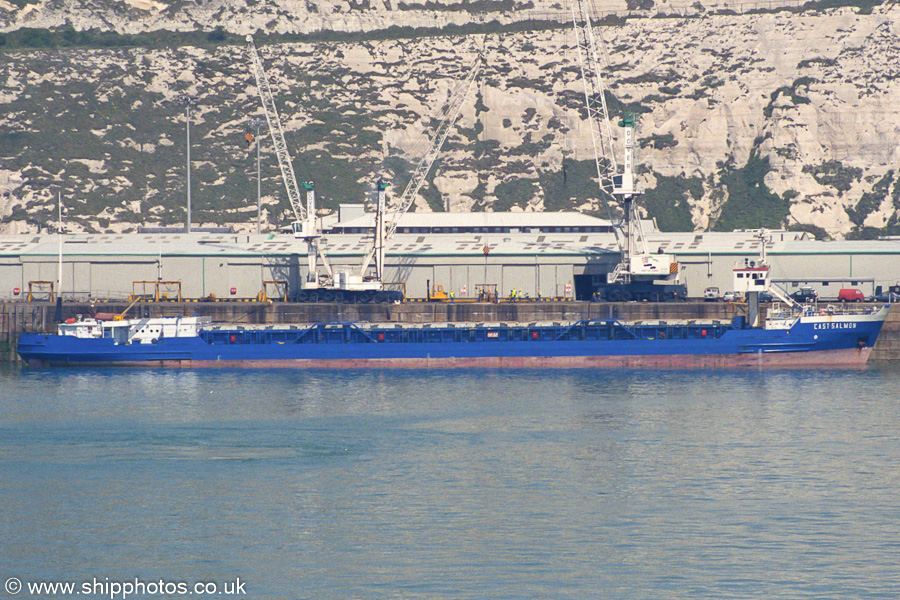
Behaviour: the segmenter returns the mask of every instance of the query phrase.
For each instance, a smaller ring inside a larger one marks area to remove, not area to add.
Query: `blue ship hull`
[[[307,328],[207,329],[188,337],[163,337],[148,343],[120,343],[108,338],[87,339],[63,335],[20,334],[17,351],[29,364],[74,365],[111,364],[161,366],[185,366],[396,367],[444,366],[449,367],[523,367],[542,366],[587,367],[646,366],[661,367],[855,365],[865,364],[886,316],[886,310],[877,318],[800,320],[788,329],[763,329],[744,327],[739,317],[734,324],[630,324],[617,321],[583,321],[569,325],[537,326],[368,326],[364,328],[352,323],[315,325]]]

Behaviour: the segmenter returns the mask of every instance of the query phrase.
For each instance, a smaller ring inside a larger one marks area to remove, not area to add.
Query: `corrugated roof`
[[[882,240],[823,241],[787,241],[783,244],[782,251],[794,254],[867,254],[900,253],[900,240],[892,239]]]
[[[214,256],[306,255],[305,242],[283,234],[184,234],[162,235],[138,234],[79,234],[64,235],[63,255],[102,256],[151,256],[155,255]],[[492,254],[531,255],[542,254],[571,255],[615,252],[619,251],[612,233],[497,233],[397,234],[387,243],[387,254],[481,256],[486,245]],[[655,232],[647,235],[647,250],[652,253],[659,251],[681,255],[731,254],[747,256],[759,254],[759,240],[753,231],[732,232],[679,232],[671,233]],[[900,254],[900,240],[836,241],[820,241],[796,239],[791,235],[779,236],[766,247],[769,254]],[[55,256],[58,252],[58,235],[32,235],[0,236],[0,256],[7,260],[20,256]],[[363,254],[371,242],[371,236],[360,234],[325,235],[322,242],[326,254],[350,256]],[[565,214],[561,213],[530,213],[535,214]]]
[[[453,212],[433,213],[407,212],[398,221],[398,227],[514,227],[518,228],[539,227],[564,227],[609,226],[610,221],[575,212],[523,212],[519,213],[501,212],[496,213],[484,212]],[[374,227],[374,213],[368,213],[359,217],[338,223],[337,227]]]

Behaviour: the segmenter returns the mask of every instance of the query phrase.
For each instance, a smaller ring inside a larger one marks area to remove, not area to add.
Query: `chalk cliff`
[[[497,2],[304,2],[113,0],[49,0],[38,2],[0,0],[0,25],[6,44],[0,51],[0,232],[22,232],[56,224],[57,191],[63,192],[68,228],[115,231],[184,221],[185,182],[185,94],[198,98],[192,113],[192,198],[195,221],[256,228],[256,144],[261,141],[264,215],[270,227],[291,219],[269,137],[245,141],[251,119],[263,116],[242,35],[257,35],[300,178],[314,180],[324,211],[343,203],[369,200],[377,178],[390,178],[395,199],[451,86],[464,75],[478,53],[485,55],[485,69],[416,204],[417,210],[585,210],[607,215],[592,179],[592,151],[573,36],[562,4]],[[602,6],[610,13],[601,28],[610,62],[603,66],[614,121],[626,110],[638,113],[643,204],[663,228],[706,230],[780,225],[838,237],[900,234],[900,42],[900,12],[892,6],[736,12],[737,5],[635,4],[629,1]],[[92,48],[101,32],[126,44],[116,48]],[[195,38],[165,38],[165,32],[182,32]]]

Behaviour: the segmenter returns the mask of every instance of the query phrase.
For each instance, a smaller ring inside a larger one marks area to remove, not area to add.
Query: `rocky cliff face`
[[[189,32],[209,30],[219,26],[238,35],[254,34],[260,32],[280,34],[308,34],[318,32],[376,32],[393,26],[430,28],[483,23],[494,21],[503,24],[514,23],[533,18],[567,18],[567,4],[554,0],[481,0],[459,2],[454,0],[414,0],[407,2],[395,0],[253,0],[0,0],[0,23],[6,30],[24,27],[50,28],[70,26],[79,31],[92,29],[130,34],[161,30]],[[603,3],[603,12],[621,12],[629,9],[628,0],[612,0]],[[674,10],[696,12],[686,0],[675,0]],[[673,6],[664,2],[659,8]]]
[[[192,203],[195,222],[256,226],[256,144],[262,142],[262,186],[268,224],[281,224],[291,218],[270,141],[265,135],[247,144],[248,122],[262,115],[246,49],[237,35],[260,31],[297,34],[324,30],[354,32],[354,41],[286,42],[261,46],[299,176],[314,181],[324,210],[370,197],[378,177],[392,180],[394,198],[401,192],[428,130],[455,81],[462,78],[478,53],[484,53],[487,66],[417,201],[417,210],[559,210],[577,208],[607,215],[597,196],[590,136],[584,123],[583,95],[571,28],[553,20],[564,18],[560,4],[507,6],[501,2],[450,4],[384,2],[163,2],[163,0],[0,2],[6,47],[0,47],[0,219],[1,232],[33,230],[54,223],[59,189],[68,208],[66,224],[87,230],[133,230],[136,226],[183,223],[185,198],[185,108],[177,100],[189,94],[199,99],[192,112]],[[665,229],[733,229],[738,227],[786,226],[839,237],[900,233],[900,11],[877,7],[716,15],[696,3],[691,6],[657,5],[655,10],[689,16],[653,18],[653,15],[617,20],[602,27],[610,63],[603,70],[615,119],[625,110],[638,113],[643,204]],[[197,32],[197,43],[104,49],[73,47],[34,49],[25,42],[41,28],[63,28],[42,40],[78,40],[84,30],[134,35],[163,30]],[[438,34],[453,24],[460,35],[424,35],[391,26],[432,27],[428,34]],[[515,22],[540,17],[539,26],[513,32]]]

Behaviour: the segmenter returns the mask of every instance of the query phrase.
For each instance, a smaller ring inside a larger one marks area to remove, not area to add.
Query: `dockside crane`
[[[394,234],[401,216],[407,212],[426,177],[461,110],[461,106],[482,66],[483,58],[480,54],[465,79],[457,84],[441,113],[441,119],[430,147],[417,165],[396,209],[386,221],[386,183],[379,181],[375,234],[358,273],[333,270],[320,244],[321,233],[318,228],[315,216],[315,194],[312,182],[303,182],[307,197],[307,205],[303,205],[292,162],[265,69],[252,37],[247,35],[247,41],[257,84],[285,186],[296,220],[292,225],[295,237],[307,243],[308,275],[297,295],[297,301],[390,302],[403,299],[402,292],[384,290],[384,250],[386,241]],[[320,259],[327,274],[320,276],[316,267]],[[376,263],[374,276],[367,273],[374,257]]]
[[[607,197],[621,202],[624,216],[621,226],[613,224],[621,256],[620,261],[607,277],[607,283],[595,288],[594,299],[616,301],[642,300],[655,301],[685,300],[687,292],[686,285],[680,281],[680,268],[673,255],[649,252],[634,200],[641,192],[634,187],[634,133],[635,121],[633,116],[626,116],[617,124],[624,129],[624,158],[620,169],[615,156],[612,123],[609,117],[603,80],[600,70],[600,52],[604,46],[591,24],[588,0],[571,0],[570,5],[582,78],[601,197],[608,207]]]
[[[328,288],[333,285],[334,273],[319,242],[321,237],[316,221],[315,212],[315,195],[313,182],[302,182],[307,196],[306,206],[303,204],[292,161],[285,139],[281,123],[263,63],[252,37],[248,35],[246,39],[258,88],[282,177],[290,203],[296,219],[291,225],[295,238],[304,240],[307,245],[308,273],[305,281],[301,283],[301,290],[317,290],[321,288]],[[326,274],[321,280],[318,271],[318,260],[322,261]]]
[[[589,7],[586,0],[572,0],[570,6],[576,41],[576,45],[581,73],[596,168],[601,194],[613,200],[614,178],[618,170],[615,152],[613,131],[608,112],[604,82],[600,72],[600,50],[604,47],[598,43],[590,19]]]
[[[457,83],[440,113],[440,120],[426,151],[419,160],[395,208],[389,217],[385,218],[387,184],[382,181],[378,181],[378,195],[374,239],[361,264],[358,277],[360,281],[376,281],[383,289],[384,281],[385,245],[395,233],[402,217],[409,210],[413,203],[461,111],[462,106],[483,66],[484,58],[480,53],[467,73],[466,77]],[[372,276],[368,272],[373,260],[375,272]]]

